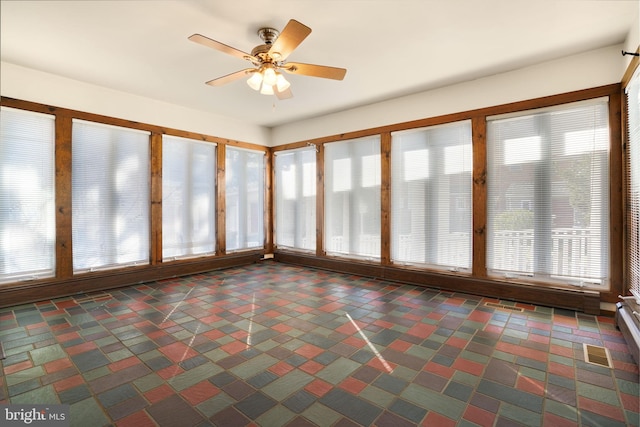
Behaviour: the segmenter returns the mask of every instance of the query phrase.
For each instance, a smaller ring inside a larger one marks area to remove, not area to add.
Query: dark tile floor
[[[268,262],[143,285],[103,293],[58,299],[0,310],[0,339],[7,357],[1,361],[0,403],[70,403],[71,426],[292,426],[499,426],[639,426],[639,371],[612,319],[507,302]],[[612,368],[585,362],[583,344],[606,347],[610,355]]]

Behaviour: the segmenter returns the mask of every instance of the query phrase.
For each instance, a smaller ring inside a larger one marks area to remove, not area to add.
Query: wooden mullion
[[[627,87],[637,67],[640,66],[640,57],[634,55],[629,63],[623,76],[621,83],[624,89]],[[636,48],[636,53],[640,53],[640,47]],[[623,100],[624,103],[624,97]]]
[[[324,181],[324,144],[316,144],[316,222],[316,256],[325,256],[324,243]]]
[[[55,215],[56,227],[56,278],[65,279],[73,276],[72,239],[72,117],[60,114],[55,119],[55,201],[56,211]]]
[[[216,160],[217,164],[216,191],[216,216],[217,220],[216,227],[216,254],[221,255],[226,254],[226,197],[225,176],[226,154],[226,144],[219,144],[217,147]]]
[[[385,132],[381,134],[381,225],[381,263],[388,266],[391,262],[391,174],[391,132]]]
[[[610,292],[601,293],[601,300],[612,303],[618,301],[618,295],[624,294],[623,277],[624,256],[623,251],[624,222],[623,201],[623,178],[625,167],[623,161],[622,138],[622,113],[624,98],[621,90],[609,95],[609,116],[610,138],[609,173],[610,185],[609,208],[609,224],[610,246],[609,255],[610,277]]]
[[[486,186],[487,172],[486,141],[486,116],[477,116],[472,119],[473,180],[472,195],[472,218],[473,223],[472,258],[472,276],[479,278],[485,278],[487,275],[486,263],[487,229],[487,184]]]
[[[151,164],[150,197],[150,219],[150,259],[152,265],[160,264],[163,258],[162,249],[162,141],[162,135],[157,133],[152,133],[150,140],[151,152],[150,160]]]
[[[265,180],[264,215],[264,243],[265,253],[272,254],[274,249],[273,239],[274,221],[274,211],[273,196],[274,188],[273,184],[274,180],[274,169],[273,165],[274,159],[273,152],[269,149],[265,154]]]

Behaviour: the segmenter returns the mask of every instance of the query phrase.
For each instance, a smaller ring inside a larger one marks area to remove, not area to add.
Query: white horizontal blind
[[[6,107],[1,107],[0,112],[0,282],[7,282],[53,276],[55,269],[55,195],[54,191],[55,167],[54,151],[55,147],[55,117]]]
[[[125,128],[74,120],[72,134],[72,203],[73,267],[75,272],[149,263],[149,202],[150,198],[149,175],[149,133]]]
[[[635,295],[640,300],[640,67],[638,67],[626,89],[627,95],[628,131],[627,165],[626,165],[628,189],[627,232],[628,251],[629,255],[628,264],[628,287]]]
[[[162,240],[163,260],[215,253],[216,240],[216,174],[217,170],[216,157],[216,145],[206,142],[163,135],[162,152]]]
[[[226,234],[226,247],[227,251],[257,248],[262,248],[264,244],[264,197],[265,187],[264,183],[265,165],[263,152],[236,148],[226,146],[225,168]]]
[[[606,99],[599,99],[587,104],[557,106],[554,110],[524,112],[518,117],[489,120],[487,144],[488,170],[488,267],[493,273],[533,277],[540,280],[561,281],[583,286],[604,285],[608,278],[609,252],[609,150],[608,103]]]
[[[380,258],[381,212],[380,188],[381,179],[380,136],[372,136],[358,139],[325,144],[325,249],[327,253],[338,255],[352,255],[360,257]]]
[[[395,263],[423,264],[442,269],[453,270],[467,269],[471,267],[472,235],[472,148],[470,120],[446,125],[392,133],[391,165],[391,258]]]
[[[316,244],[316,153],[315,149],[306,149],[277,152],[275,158],[275,178],[276,227],[275,242],[276,246],[307,250],[315,250]]]

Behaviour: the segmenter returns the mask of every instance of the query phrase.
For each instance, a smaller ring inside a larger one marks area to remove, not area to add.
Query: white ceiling
[[[510,70],[547,60],[624,42],[638,16],[638,0],[251,0],[111,1],[2,1],[0,5],[0,56],[3,61],[121,91],[235,118],[250,123],[269,127]],[[288,74],[294,97],[284,101],[252,91],[241,79],[219,88],[206,86],[205,81],[248,67],[250,63],[186,40],[190,34],[199,33],[244,51],[262,43],[255,32],[266,25],[281,30],[291,17],[312,28],[312,33],[290,56],[288,60],[347,68],[348,72],[343,82]]]

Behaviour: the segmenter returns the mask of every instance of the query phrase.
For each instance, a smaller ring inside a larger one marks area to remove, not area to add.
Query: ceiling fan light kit
[[[248,73],[252,74],[247,81],[248,86],[252,88],[253,90],[258,91],[263,94],[274,95],[273,87],[275,86],[278,92],[285,92],[290,86],[290,84],[281,73],[275,71],[273,66],[269,64],[266,64],[259,69]]]
[[[247,81],[248,86],[264,95],[275,95],[280,99],[286,99],[292,97],[290,85],[281,71],[293,74],[297,74],[336,80],[342,80],[346,73],[346,69],[319,65],[298,63],[285,62],[290,53],[311,33],[311,29],[292,18],[281,32],[271,28],[262,28],[258,31],[258,35],[264,43],[252,49],[250,54],[199,34],[193,34],[189,40],[251,62],[255,68],[241,70],[209,81],[205,83],[212,86],[219,86],[250,75]]]

